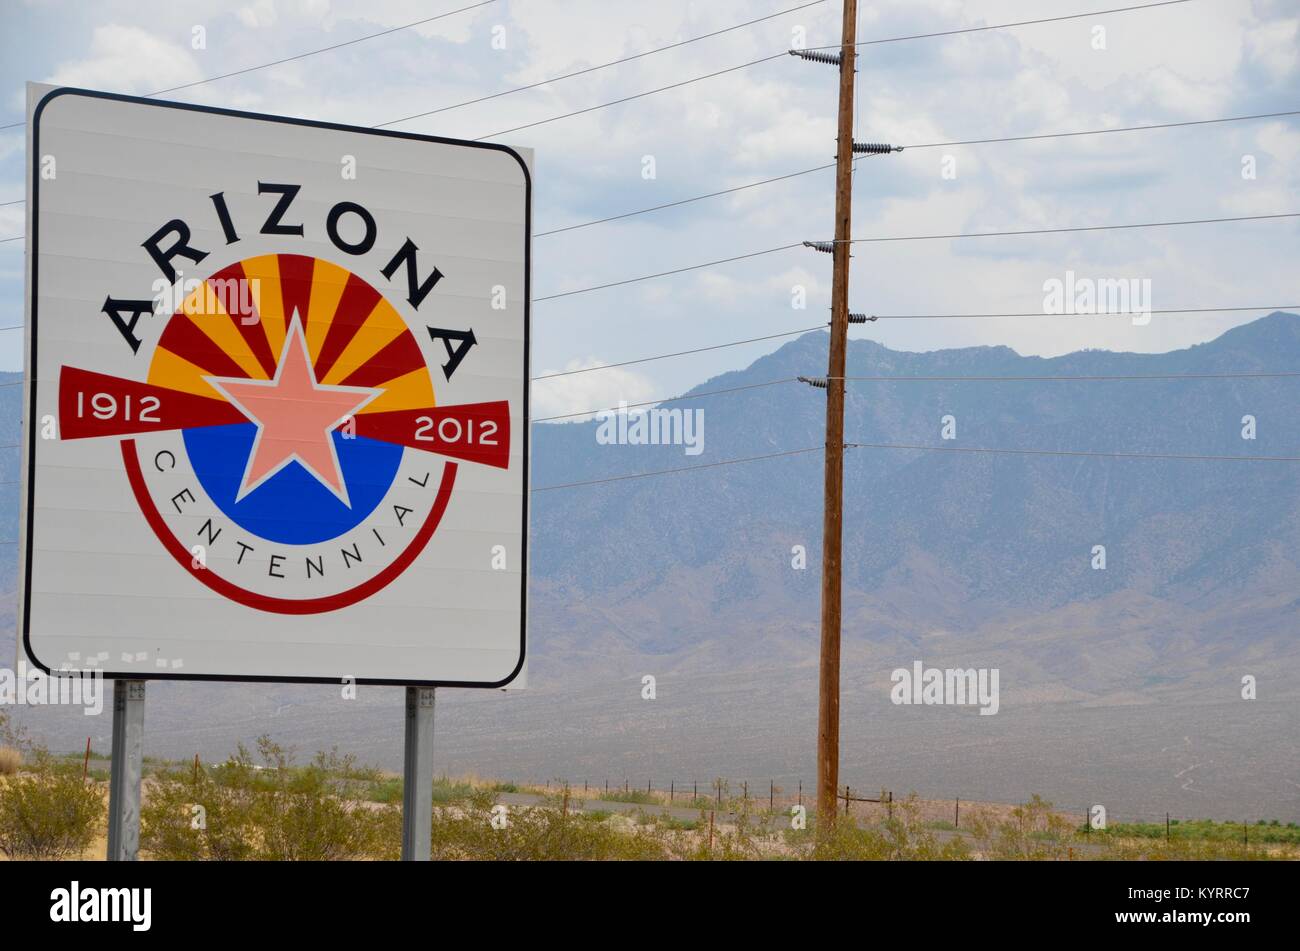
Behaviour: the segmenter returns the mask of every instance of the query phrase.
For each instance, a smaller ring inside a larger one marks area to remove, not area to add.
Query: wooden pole
[[[88,775],[88,765],[91,749],[91,738],[88,736],[83,766],[83,784],[86,780]]]
[[[820,659],[818,757],[818,814],[833,825],[838,785],[840,673],[842,517],[843,487],[844,384],[847,341],[852,181],[853,111],[857,0],[844,0],[843,9],[836,164],[835,241],[833,256],[832,304],[827,386]]]
[[[955,804],[955,811],[954,828],[959,828],[960,806],[960,800],[961,799],[957,798]]]

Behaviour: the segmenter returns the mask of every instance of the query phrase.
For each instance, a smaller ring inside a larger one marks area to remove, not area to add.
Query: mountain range
[[[1071,804],[1107,801],[1135,813],[1167,810],[1300,819],[1300,641],[1296,628],[1300,591],[1300,316],[1276,312],[1187,349],[1153,355],[1092,350],[1043,359],[998,346],[901,353],[864,338],[849,342],[847,378],[844,541],[844,777],[861,787],[1010,800],[1037,791]],[[703,453],[689,456],[681,445],[609,445],[597,439],[600,420],[533,425],[528,688],[503,694],[443,691],[438,754],[446,767],[521,778],[710,779],[715,775],[811,782],[816,709],[825,392],[795,379],[826,373],[826,333],[808,333],[741,369],[706,381],[665,407],[702,413]],[[400,764],[400,691],[373,687],[348,707],[331,687],[166,684],[150,689],[167,727],[150,740],[158,754],[224,755],[234,742],[270,730],[308,748],[339,744],[391,765]],[[932,667],[998,667],[1002,694],[999,715],[980,718],[974,709],[897,706],[888,701],[891,671],[918,661]],[[17,538],[17,452],[3,454],[0,539]],[[11,373],[0,378],[2,445],[18,443],[21,388]],[[108,731],[58,711],[43,721],[53,744]],[[0,544],[0,576],[12,617],[16,546]],[[1241,699],[1244,676],[1257,678],[1258,700]],[[655,700],[644,700],[646,675],[655,677]]]

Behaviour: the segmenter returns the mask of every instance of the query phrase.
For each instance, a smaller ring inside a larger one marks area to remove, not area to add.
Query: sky
[[[371,126],[527,85],[788,10],[762,22],[572,78],[387,126],[413,132],[493,140],[535,149],[534,234],[828,164],[834,151],[837,70],[786,56],[576,116],[546,120],[780,53],[791,46],[839,43],[840,3],[802,0],[497,0],[427,24],[169,93],[177,101]],[[1300,3],[1295,0],[1188,0],[1151,9],[947,36],[860,46],[854,138],[908,145],[1209,119],[1300,109]],[[881,320],[852,331],[902,350],[1002,344],[1043,357],[1088,348],[1158,352],[1194,345],[1277,307],[1300,303],[1300,218],[1066,234],[856,244],[851,274],[851,310],[887,315],[1040,312],[1047,282],[1075,278],[1149,281],[1151,308],[1259,307],[1232,314],[1155,316],[1146,324],[1115,317]],[[853,234],[862,238],[1058,228],[1300,212],[1300,116],[1026,142],[912,149],[859,162],[854,181]],[[141,95],[302,54],[466,6],[474,0],[252,0],[248,2],[0,0],[0,126],[23,121],[27,80]],[[586,368],[819,325],[829,317],[831,257],[801,247],[712,267],[533,304],[534,375]],[[834,173],[826,169],[705,201],[533,238],[534,298],[833,235]],[[779,339],[670,359],[561,376],[533,384],[535,418],[672,396],[781,346]],[[1150,0],[888,0],[861,4],[859,42],[1094,11]],[[19,126],[0,131],[0,239],[24,233],[25,137]],[[0,328],[22,326],[24,241],[0,242]],[[0,330],[0,369],[21,369],[21,330]]]

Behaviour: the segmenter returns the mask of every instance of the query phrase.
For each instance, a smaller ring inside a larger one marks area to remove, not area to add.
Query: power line
[[[769,340],[799,335],[825,329],[826,323],[774,334],[748,338],[687,350],[655,355],[596,366],[540,375],[532,378],[533,382],[683,356]],[[1039,313],[970,314],[934,314],[872,315],[877,319],[897,320],[912,319],[1017,318],[1062,317],[1088,316],[1125,317],[1134,316],[1134,312],[1119,312],[1090,315],[1050,314]],[[1300,310],[1300,304],[1247,307],[1231,307],[1152,310],[1141,315],[1163,316],[1189,314],[1255,311],[1275,311]]]
[[[1013,449],[981,447],[945,447],[917,445],[849,442],[844,444],[846,449],[877,449],[888,450],[958,452],[971,453],[1137,459],[1176,461],[1290,462],[1300,462],[1300,456],[1246,456],[1137,452]],[[706,469],[821,451],[825,448],[818,446],[688,466],[626,474],[618,476],[537,487],[529,491],[537,492],[596,485]]]
[[[1300,110],[1269,113],[1101,129],[1096,129],[1002,137],[904,145],[904,150],[991,144],[1157,130],[1183,127],[1300,116]],[[583,228],[687,204],[813,173],[835,167],[833,162],[732,187],[653,206],[534,234],[535,238]],[[25,198],[3,203],[7,205],[22,204]],[[0,240],[0,242],[18,240],[24,237],[20,235]],[[854,163],[871,157],[860,156]]]
[[[477,137],[472,141],[481,141],[527,129],[639,99],[661,92],[671,90],[787,56],[787,50],[779,53],[671,84],[570,112]]]
[[[1203,125],[1298,116],[1300,110],[1260,114],[1102,129],[1097,129],[970,140],[905,145],[903,150],[984,144],[988,144],[1095,135],[1123,132],[1149,131],[1195,125]],[[711,192],[680,200],[534,234],[535,238],[578,229],[690,203],[833,168],[835,163],[829,163],[730,188]],[[855,164],[871,156],[862,156],[854,160]]]
[[[807,3],[711,32],[653,49],[536,82],[424,112],[378,124],[374,128],[380,128],[445,112],[509,95],[600,70],[673,49],[772,19],[821,3],[825,0],[813,0]]]
[[[144,99],[190,88],[219,80],[249,73],[331,51],[409,29],[454,15],[491,4],[498,0],[482,0],[476,3],[440,14],[357,38],[258,65],[253,66],[144,94]],[[0,130],[23,126],[26,122],[18,122],[0,126]]]
[[[872,319],[900,320],[907,319],[963,319],[986,318],[1029,318],[1052,317],[1062,318],[1093,317],[1117,317],[1138,316],[1139,314],[1131,312],[1110,312],[1095,314],[1048,313],[1042,312],[939,314],[888,314],[872,315]],[[1300,310],[1300,304],[1253,307],[1226,307],[1171,309],[1158,309],[1142,312],[1140,316],[1151,315],[1155,316],[1185,314],[1215,313],[1253,311],[1275,311]]]
[[[819,166],[700,195],[638,210],[537,233],[532,236],[537,238],[587,227],[668,208],[674,207],[755,187],[828,169],[834,168],[834,162]]]
[[[854,46],[865,46],[965,34],[1071,20],[1096,17],[1111,14],[1163,7],[1189,2],[1191,0],[1162,0],[1159,2],[1053,17],[1011,22],[977,27],[963,28],[944,31],[877,39],[857,42]],[[839,46],[823,46],[810,49],[839,49]]]
[[[623,285],[709,267],[800,247],[799,242],[735,256],[656,273],[574,290],[533,298],[534,303]]]
[[[725,28],[650,50],[532,83],[379,124],[376,128],[388,126],[476,104],[589,73],[683,46],[772,19],[818,4],[824,0],[807,3]],[[966,29],[933,34],[910,35],[863,42],[859,46],[908,40],[959,33],[976,32],[1060,20],[1091,17],[1111,13],[1187,2],[1191,0],[1165,0],[1165,2],[1069,16]],[[827,49],[840,47],[815,47],[812,49]]]
[[[1260,456],[1214,455],[1139,452],[1021,449],[977,447],[944,447],[928,445],[905,445],[855,442],[844,444],[849,448],[886,449],[891,450],[917,450],[947,452],[1082,457],[1115,458],[1134,458],[1160,460],[1203,461],[1296,462],[1300,462],[1300,456]]]
[[[814,5],[822,0],[808,3],[655,49],[538,82],[379,124],[376,128],[387,126],[485,101],[598,70],[682,46],[748,26]],[[441,14],[314,50],[144,94],[146,98],[173,92],[299,60],[402,31],[493,3],[497,0],[482,1]],[[1182,3],[1190,0],[1164,0],[1164,2],[1066,16],[1023,21],[925,34],[914,34],[859,42],[860,46],[938,37],[1089,17]],[[20,127],[26,123],[21,121],[0,126],[0,131]],[[837,45],[810,49],[839,49]]]
[[[716,390],[684,394],[680,396],[643,401],[635,403],[623,403],[616,407],[606,407],[585,411],[531,419],[532,423],[586,416],[607,412],[620,412],[627,409],[718,395],[728,394],[796,381],[794,377],[788,377],[763,382]]]
[[[851,239],[850,243],[867,243],[924,240],[1013,236],[1116,230],[1207,224],[1300,217],[1300,212],[1273,214],[1156,222],[1146,222],[1127,224],[989,232],[859,238]]]
[[[871,315],[872,320],[954,319],[1009,318],[1064,318],[1097,317],[1164,316],[1213,313],[1300,311],[1300,304],[1170,309],[1155,309],[1148,311],[1119,311],[1084,314],[1034,312],[982,313],[918,314],[887,314]],[[731,341],[699,348],[638,358],[617,363],[553,373],[530,378],[535,381],[556,377],[607,369],[680,356],[801,334],[825,328],[826,323],[774,334]],[[0,326],[0,332],[24,329],[24,324]]]
[[[529,491],[535,492],[594,485],[645,478],[653,476],[716,468],[724,466],[823,451],[824,447],[819,446],[785,451],[754,456],[744,457],[710,463],[628,474],[619,476],[551,485],[533,488]]]
[[[756,342],[793,336],[826,328],[826,323],[809,327],[768,335],[727,342],[698,348],[623,361],[616,363],[545,374],[530,378],[533,382],[582,373],[608,369],[705,352]]]
[[[477,141],[504,135],[619,104],[680,87],[759,64],[788,55],[789,49],[779,53],[735,66],[626,97],[545,119],[503,130],[476,138]],[[1162,0],[1164,2],[1144,5],[1148,7],[1171,5],[1177,3],[1190,2],[1190,0]],[[922,38],[918,35],[914,36],[891,38],[887,40],[869,41],[865,44],[884,42],[895,42],[907,39]],[[926,148],[935,147],[944,143],[932,143],[914,146],[912,148]],[[1076,17],[1096,16],[1098,13],[1076,15]],[[839,49],[836,47],[820,47],[816,49]],[[973,32],[977,30],[953,31],[956,32]],[[1103,12],[1122,12],[1121,9]],[[1122,9],[1139,9],[1139,7]],[[991,27],[978,29],[991,29]]]
[[[851,239],[851,243],[865,243],[1031,235],[1133,229],[1140,228],[1219,223],[1300,217],[1300,212],[1175,221],[1153,222],[1047,229],[925,235],[891,236]],[[534,303],[668,276],[800,247],[801,244],[790,244],[659,272],[534,298]]]
[[[1241,372],[1173,374],[1083,375],[971,376],[844,376],[844,381],[861,382],[1040,382],[1045,381],[1066,382],[1127,381],[1177,381],[1188,380],[1297,378],[1300,372]]]
[[[1151,124],[1123,127],[1027,135],[904,145],[904,150],[1014,142],[1129,132],[1145,131],[1203,125],[1288,117],[1300,115],[1300,111],[1281,111],[1279,112],[1230,117]]]

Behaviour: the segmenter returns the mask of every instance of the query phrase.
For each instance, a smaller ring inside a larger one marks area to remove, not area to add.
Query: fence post
[[[799,780],[798,785],[798,804],[802,807],[802,782],[803,781]]]
[[[955,805],[955,811],[954,828],[959,828],[960,804],[960,799],[957,797]]]
[[[851,792],[850,788],[846,783],[844,797],[845,795],[845,816],[849,815],[850,807],[850,796]]]
[[[670,803],[675,801],[675,781],[670,781]]]
[[[748,800],[747,785],[747,781],[742,781],[742,795],[743,801],[747,804]]]
[[[652,781],[648,779],[647,784],[647,794],[651,793],[652,789]]]
[[[1166,814],[1166,841],[1169,842],[1170,840],[1170,817],[1168,811]]]
[[[770,780],[769,805],[769,812],[774,811],[774,780]]]

